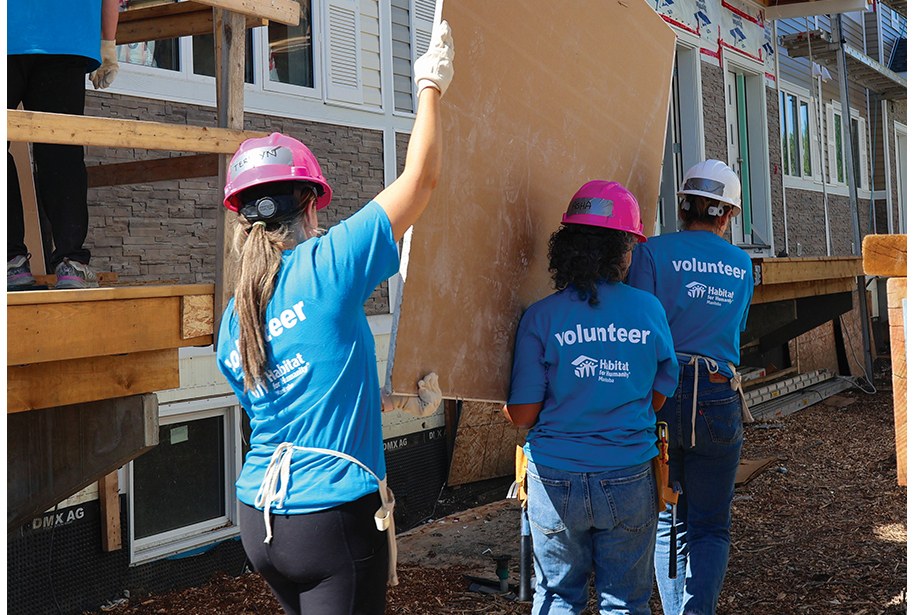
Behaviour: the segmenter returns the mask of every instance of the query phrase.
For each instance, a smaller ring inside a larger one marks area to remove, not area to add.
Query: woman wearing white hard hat
[[[452,78],[452,38],[446,21],[434,30],[429,51],[414,64],[419,103],[402,175],[364,207],[323,234],[317,230],[317,210],[331,202],[332,192],[314,156],[302,142],[281,134],[245,141],[231,160],[223,205],[238,214],[235,241],[240,260],[237,285],[221,321],[217,350],[218,365],[251,419],[251,446],[236,484],[242,543],[252,566],[263,576],[286,613],[319,613],[323,615],[383,615],[387,583],[396,584],[392,493],[387,488],[380,413],[382,409],[373,338],[362,306],[376,286],[399,270],[398,242],[423,211],[440,174],[442,155],[440,100]],[[400,397],[391,406],[421,414],[434,410],[442,398],[434,376],[419,381],[419,397]]]
[[[714,615],[727,566],[730,541],[730,508],[743,437],[743,422],[753,421],[742,399],[738,373],[740,333],[745,327],[753,289],[752,262],[745,252],[723,239],[730,219],[740,213],[740,181],[736,174],[722,161],[708,160],[689,168],[680,190],[682,231],[651,238],[634,251],[628,284],[657,295],[666,311],[680,367],[679,387],[658,412],[658,420],[669,425],[670,485],[683,489],[675,510],[671,505],[660,515],[656,553],[656,575],[665,615]],[[670,544],[679,544],[673,560]]]

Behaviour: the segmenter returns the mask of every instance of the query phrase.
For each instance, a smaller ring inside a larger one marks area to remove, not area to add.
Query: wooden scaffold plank
[[[213,10],[210,6],[196,2],[181,2],[129,10],[119,13],[118,26],[116,40],[119,45],[176,38],[187,36],[210,34],[213,30]],[[245,28],[252,28],[267,25],[267,19],[248,16],[245,20]]]
[[[197,0],[202,4],[244,15],[262,18],[292,26],[298,25],[300,19],[301,9],[299,3],[292,0]]]
[[[179,360],[177,347],[162,350],[96,357],[8,366],[7,371],[7,414],[123,397],[177,388],[180,386],[179,373]]]
[[[15,110],[8,110],[8,140],[55,144],[78,144],[103,147],[131,148],[186,152],[225,154],[233,154],[241,142],[249,138],[267,136],[266,133],[225,128],[203,127],[111,118],[105,118]]]
[[[88,188],[157,182],[191,178],[214,177],[218,175],[218,154],[197,154],[193,155],[111,164],[87,166]]]

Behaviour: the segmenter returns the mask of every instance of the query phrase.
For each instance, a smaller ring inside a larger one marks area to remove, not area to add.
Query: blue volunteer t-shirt
[[[34,54],[56,54],[84,56],[87,60],[86,73],[96,70],[100,66],[101,22],[102,0],[44,0],[40,2],[28,0],[11,0],[7,5],[7,55]]]
[[[634,250],[628,280],[630,286],[648,291],[658,298],[666,311],[676,350],[679,354],[701,355],[717,360],[721,373],[731,376],[727,363],[739,364],[740,333],[745,329],[749,307],[753,292],[752,259],[744,252],[710,231],[681,231],[652,237]]]
[[[570,472],[589,472],[636,466],[657,456],[655,429],[656,417],[651,405],[653,389],[666,396],[672,395],[677,388],[678,369],[672,341],[663,308],[655,297],[620,283],[598,285],[599,306],[593,307],[579,298],[577,290],[567,288],[533,304],[522,317],[516,338],[509,404],[544,403],[537,422],[529,432],[525,452],[535,463]]]
[[[268,370],[265,383],[245,393],[240,358],[237,351],[238,325],[234,312],[234,299],[230,301],[222,320],[217,349],[217,362],[251,419],[251,448],[236,484],[238,500],[253,506],[267,467],[277,445],[286,442],[305,447],[325,448],[351,455],[369,467],[380,478],[385,477],[379,384],[374,339],[362,306],[378,284],[398,271],[399,259],[389,219],[374,200],[351,217],[331,228],[323,237],[310,239],[285,253],[274,293],[266,309]],[[287,496],[279,514],[297,514],[324,510],[377,491],[378,483],[357,464],[332,456],[295,450],[293,454]]]

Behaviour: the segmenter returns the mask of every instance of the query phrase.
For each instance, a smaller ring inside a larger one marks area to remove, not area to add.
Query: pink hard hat
[[[291,137],[278,133],[273,133],[267,137],[248,139],[242,143],[230,162],[225,190],[224,206],[237,213],[244,204],[239,201],[239,193],[248,188],[272,182],[291,181],[308,182],[316,185],[318,194],[315,209],[320,209],[328,205],[332,196],[332,190],[323,176],[317,159],[303,143]]]
[[[633,194],[617,182],[595,180],[586,183],[575,193],[566,212],[561,219],[564,224],[570,223],[597,226],[624,231],[636,235],[640,243],[648,240],[643,233],[639,204]]]

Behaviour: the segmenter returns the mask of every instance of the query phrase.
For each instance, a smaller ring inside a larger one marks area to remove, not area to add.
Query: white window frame
[[[836,187],[847,187],[848,183],[846,175],[848,169],[843,169],[843,181],[838,181],[838,170],[837,147],[835,133],[835,117],[838,116],[843,128],[843,148],[842,153],[844,161],[845,152],[844,147],[844,139],[848,137],[844,132],[843,110],[840,101],[831,100],[826,108],[828,120],[827,125],[829,151],[829,169],[830,173],[828,185]],[[850,115],[852,120],[858,121],[858,158],[861,172],[861,176],[858,188],[859,193],[866,193],[861,195],[869,197],[870,191],[868,168],[867,143],[867,119],[862,117],[858,110],[852,107]]]
[[[222,416],[224,428],[225,498],[225,515],[199,523],[139,539],[135,537],[134,461],[130,462],[127,467],[125,489],[128,496],[129,542],[129,562],[131,566],[146,563],[233,538],[239,535],[238,519],[239,511],[234,485],[242,465],[242,439],[239,421],[242,411],[234,395],[223,396],[159,405],[159,427],[175,423]]]
[[[802,103],[807,105],[809,133],[810,135],[811,175],[805,175],[803,169],[802,148],[799,152],[800,157],[799,162],[801,176],[788,175],[788,160],[783,161],[783,179],[786,187],[791,188],[822,191],[822,175],[819,155],[822,139],[816,126],[821,122],[818,116],[819,111],[813,98],[808,90],[783,81],[780,85],[779,96],[779,112],[781,116],[784,112],[782,105],[782,95],[792,95],[798,100],[797,109],[798,115]],[[779,129],[781,132],[781,122],[787,118],[779,117]],[[783,140],[787,135],[782,135]]]
[[[745,241],[742,225],[741,217],[732,218],[731,233],[732,243],[754,257],[774,257],[774,246],[771,207],[771,181],[769,171],[768,130],[765,65],[724,49],[722,49],[722,62],[724,85],[726,97],[731,72],[743,73],[745,77],[753,79],[752,92],[748,92],[748,143],[754,146],[750,182],[754,198],[754,215],[762,217],[766,235],[764,244],[752,244]],[[737,123],[730,106],[725,99],[727,128]],[[739,152],[734,152],[734,145],[728,135],[727,144],[729,162],[739,157]]]
[[[678,75],[676,81],[678,88],[677,97],[672,94],[670,113],[679,112],[679,153],[675,155],[665,151],[664,164],[680,165],[678,169],[662,169],[662,185],[665,180],[671,183],[667,194],[660,194],[655,223],[655,234],[677,231],[679,221],[679,199],[676,194],[684,172],[702,160],[705,148],[701,86],[701,55],[699,49],[699,38],[687,33],[681,35],[680,29],[676,29],[678,37],[675,53],[676,54]],[[673,108],[675,98],[678,104],[678,109]],[[672,199],[672,204],[664,201]]]
[[[907,233],[908,222],[907,217],[907,193],[906,195],[908,177],[905,165],[901,164],[899,155],[900,147],[900,137],[903,137],[907,146],[907,126],[897,121],[894,121],[894,140],[896,184],[896,192],[897,196],[896,201],[898,228],[896,232],[903,234]],[[907,162],[907,150],[905,158]]]
[[[255,28],[253,32],[254,58],[254,84],[245,84],[245,110],[251,113],[379,130],[391,125],[396,131],[410,133],[414,117],[414,113],[392,113],[393,101],[388,109],[370,104],[357,104],[327,99],[325,77],[327,71],[325,29],[328,2],[315,2],[312,6],[315,88],[308,88],[268,81],[268,37],[266,27]],[[181,37],[179,41],[180,71],[175,71],[122,63],[118,78],[106,92],[150,99],[213,107],[217,104],[213,77],[192,74],[192,37]],[[360,41],[356,56],[361,63],[362,51]],[[382,90],[389,76],[382,74]],[[384,8],[385,0],[378,0],[380,9]],[[381,52],[383,61],[386,48],[383,43]],[[87,89],[91,91],[92,87],[87,78]],[[360,66],[359,77],[361,81],[362,71]]]

